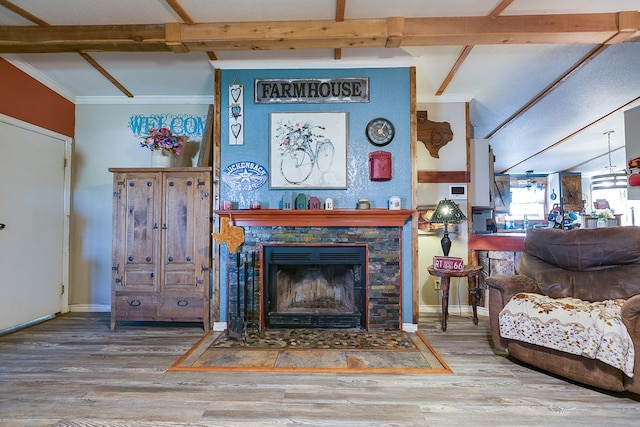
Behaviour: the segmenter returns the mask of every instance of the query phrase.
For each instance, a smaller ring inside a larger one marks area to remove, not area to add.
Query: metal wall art
[[[270,117],[270,188],[293,188],[342,189],[347,188],[347,112],[305,112],[287,113],[273,112]]]
[[[222,172],[222,181],[234,190],[247,191],[257,189],[266,183],[269,175],[267,169],[263,166],[257,163],[249,161],[240,161],[228,165]]]
[[[244,97],[243,86],[236,78],[229,87],[229,103],[230,101],[229,110],[230,113],[229,118],[229,145],[244,145]]]

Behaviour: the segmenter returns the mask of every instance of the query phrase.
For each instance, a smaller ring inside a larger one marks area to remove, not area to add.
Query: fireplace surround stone
[[[262,254],[264,245],[326,245],[337,244],[365,245],[367,249],[367,273],[366,330],[401,330],[402,284],[402,227],[412,214],[412,210],[392,211],[379,209],[364,213],[347,209],[335,211],[285,211],[265,212],[237,211],[216,211],[217,214],[230,216],[235,224],[244,228],[245,240],[240,250],[259,254],[260,264],[255,270],[254,280],[261,285],[255,291],[263,295],[262,280]],[[221,262],[229,262],[230,267],[228,283],[221,283],[222,287],[235,283],[238,272],[230,262],[227,254],[224,250],[221,256]],[[262,326],[264,326],[260,295],[254,295],[253,299],[257,304],[256,310],[260,314]],[[233,301],[234,295],[230,288],[229,290]],[[234,302],[230,301],[232,307]]]

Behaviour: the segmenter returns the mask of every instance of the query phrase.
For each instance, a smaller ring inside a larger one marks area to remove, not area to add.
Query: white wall
[[[107,170],[111,167],[150,167],[150,150],[139,147],[139,141],[128,125],[131,115],[194,115],[206,117],[209,105],[192,105],[188,104],[174,105],[81,105],[76,106],[76,129],[75,149],[72,174],[73,202],[70,226],[71,231],[70,284],[69,304],[72,311],[110,310],[111,253],[112,229],[112,174]],[[187,145],[188,152],[181,161],[186,165],[192,165],[191,153],[196,160],[199,139]]]
[[[466,112],[465,103],[427,103],[418,105],[418,111],[428,111],[428,120],[439,122],[449,122],[453,133],[453,140],[439,150],[439,159],[431,156],[422,142],[418,142],[417,150],[417,171],[425,170],[434,171],[465,171],[467,166],[466,149]],[[427,272],[427,267],[432,264],[433,256],[443,254],[440,242],[442,234],[434,235],[419,235],[418,239],[419,275],[419,303],[421,312],[438,311],[440,302],[440,292],[434,289],[435,281]],[[438,201],[448,196],[449,184],[416,184],[418,205],[436,205]],[[460,224],[458,233],[451,232],[452,226],[449,235],[452,241],[450,256],[460,257],[467,261],[468,236],[466,224]],[[458,281],[453,279],[451,283],[450,304],[459,304],[458,294],[462,296],[463,304],[466,304],[466,284],[464,280]],[[464,213],[467,209],[467,201],[456,201]],[[458,293],[459,281],[464,288]]]

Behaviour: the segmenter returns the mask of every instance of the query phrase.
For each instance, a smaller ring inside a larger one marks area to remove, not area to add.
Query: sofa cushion
[[[524,243],[524,251],[548,263],[564,269],[576,271],[585,271],[605,269],[620,265],[640,264],[640,227],[632,226],[630,227],[616,227],[606,228],[565,230],[546,228],[528,229]]]
[[[518,293],[504,307],[499,316],[500,335],[505,338],[517,340],[599,360],[621,370],[629,377],[633,377],[634,359],[634,347],[630,336],[622,321],[620,311],[625,301],[621,299],[592,303],[573,298],[551,298],[543,295],[530,293]]]
[[[571,297],[594,302],[608,299],[627,298],[640,293],[640,266],[632,264],[615,266],[610,268],[598,270],[574,271],[561,268],[548,263],[528,253],[524,253],[521,258],[520,269],[520,274],[534,279],[537,283],[537,292],[554,298]]]

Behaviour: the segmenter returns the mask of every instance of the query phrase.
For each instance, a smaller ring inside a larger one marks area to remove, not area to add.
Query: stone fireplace
[[[367,211],[350,209],[306,211],[262,209],[253,210],[215,211],[220,215],[230,216],[233,224],[244,228],[245,240],[241,250],[256,253],[259,260],[252,277],[259,284],[250,300],[256,302],[261,327],[355,327],[371,330],[401,330],[402,284],[402,228],[413,212],[409,210],[372,209]],[[231,264],[229,279],[229,306],[233,307],[236,303],[233,287],[238,273]],[[282,282],[282,290],[272,284],[279,280]]]

